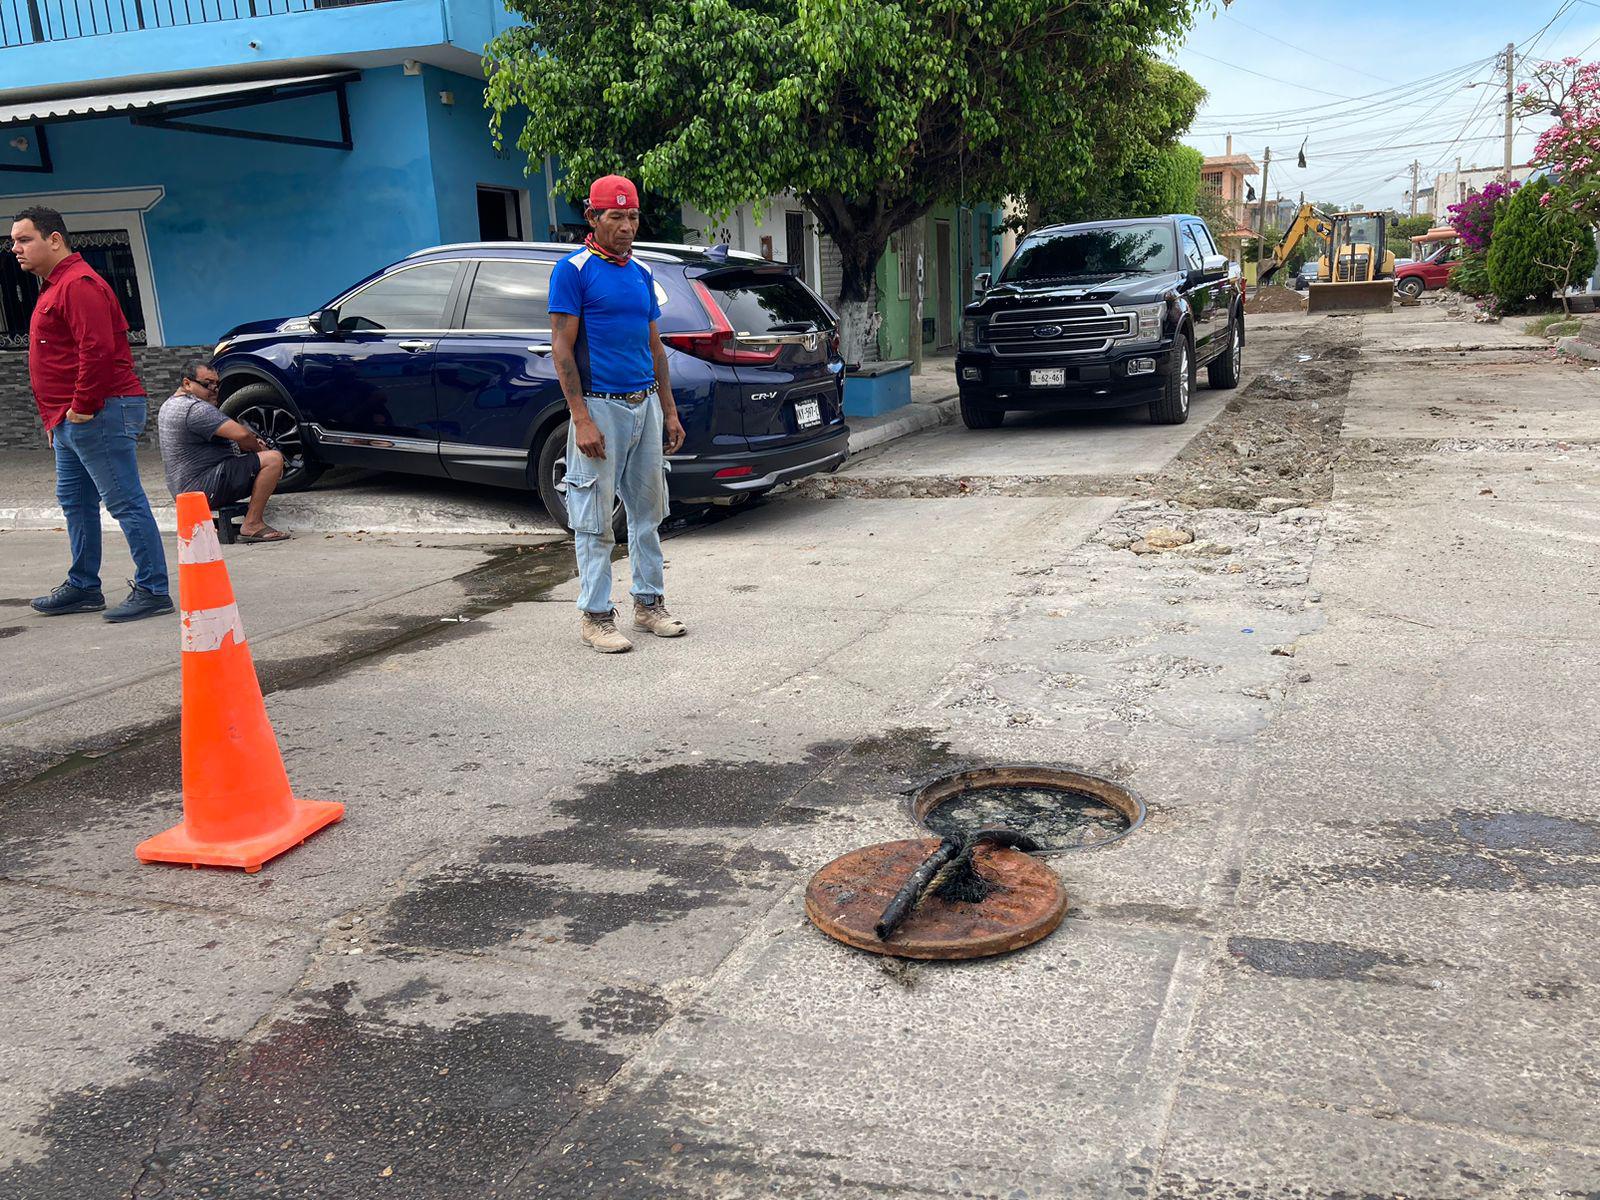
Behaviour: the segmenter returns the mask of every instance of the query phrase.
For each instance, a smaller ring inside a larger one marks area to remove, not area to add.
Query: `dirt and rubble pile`
[[[1291,288],[1274,285],[1255,288],[1246,301],[1246,313],[1253,314],[1288,313],[1303,311],[1307,305],[1300,293]]]

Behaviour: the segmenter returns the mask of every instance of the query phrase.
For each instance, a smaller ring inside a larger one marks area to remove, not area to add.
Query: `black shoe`
[[[31,600],[31,608],[44,615],[61,615],[102,611],[106,606],[104,596],[100,590],[80,588],[65,582],[47,596]]]
[[[154,593],[130,583],[131,590],[129,596],[120,604],[104,613],[103,619],[108,622],[125,622],[174,612],[174,607],[169,595]]]

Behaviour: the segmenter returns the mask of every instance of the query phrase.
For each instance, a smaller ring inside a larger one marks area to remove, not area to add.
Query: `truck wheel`
[[[1242,316],[1236,314],[1229,327],[1230,342],[1228,350],[1208,366],[1208,385],[1214,389],[1232,389],[1237,387],[1241,378],[1243,341]]]
[[[545,438],[534,466],[534,489],[551,518],[563,529],[570,529],[565,501],[565,485],[567,442],[570,421],[561,421]],[[615,539],[620,543],[627,541],[627,526],[626,515],[619,496],[613,505],[612,526]]]
[[[998,428],[1003,424],[1006,410],[980,406],[963,394],[960,400],[960,412],[963,423],[968,430],[986,430]]]
[[[1169,357],[1162,398],[1149,404],[1150,420],[1158,424],[1180,424],[1188,421],[1189,403],[1194,381],[1192,354],[1187,335],[1178,338]]]
[[[307,490],[326,469],[326,465],[313,459],[308,450],[299,412],[270,383],[259,382],[243,385],[221,405],[221,413],[246,426],[283,453],[285,461],[284,473],[276,490],[281,494]]]
[[[1410,276],[1399,280],[1395,286],[1395,291],[1408,298],[1414,299],[1420,296],[1425,289],[1423,278],[1416,276]]]

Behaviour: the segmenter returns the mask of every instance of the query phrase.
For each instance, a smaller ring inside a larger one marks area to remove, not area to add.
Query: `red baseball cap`
[[[589,207],[602,210],[614,208],[625,209],[636,209],[640,207],[637,189],[632,181],[619,175],[609,175],[593,181],[589,195]]]

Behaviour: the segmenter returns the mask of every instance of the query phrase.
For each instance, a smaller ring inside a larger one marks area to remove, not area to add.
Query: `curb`
[[[519,522],[476,520],[469,517],[441,518],[414,508],[402,509],[385,506],[349,506],[331,512],[325,508],[302,508],[285,503],[275,503],[270,513],[295,535],[326,534],[520,536],[560,536],[549,522],[530,519],[525,525]],[[65,529],[65,515],[59,507],[0,508],[0,531]],[[158,529],[167,536],[176,532],[175,507],[157,507],[152,509]],[[102,511],[100,524],[104,532],[118,532],[118,522]]]
[[[1580,336],[1575,335],[1559,338],[1555,345],[1556,350],[1563,355],[1580,358],[1591,361],[1600,361],[1600,347],[1586,340]]]
[[[956,420],[959,408],[959,397],[953,394],[929,401],[915,402],[883,423],[863,429],[853,430],[848,441],[851,456],[920,431],[952,423]]]
[[[492,522],[464,517],[442,520],[416,509],[398,511],[390,506],[344,506],[335,513],[318,506],[302,508],[282,499],[275,501],[271,512],[295,533],[341,533],[503,536],[508,535],[548,536],[555,532],[547,522]],[[953,394],[930,400],[913,402],[876,425],[852,430],[848,444],[851,457],[915,433],[956,422],[959,411],[959,396]],[[58,506],[0,508],[0,531],[64,529],[66,516]],[[176,534],[176,508],[163,506],[152,509],[158,528],[165,534]],[[116,533],[119,525],[106,513],[102,512],[102,530]]]

